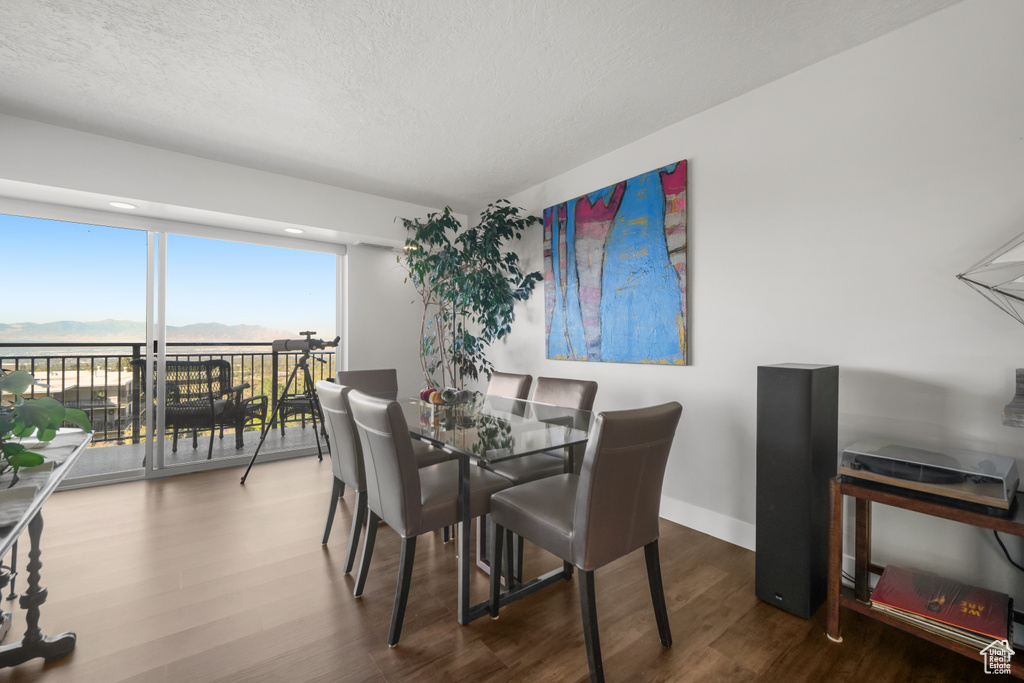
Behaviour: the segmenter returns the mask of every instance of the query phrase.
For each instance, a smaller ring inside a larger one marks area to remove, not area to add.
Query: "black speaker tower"
[[[811,618],[826,598],[829,515],[829,479],[836,476],[838,445],[838,366],[795,364],[758,366],[757,393],[756,475],[756,528],[755,591],[758,598],[805,619]]]

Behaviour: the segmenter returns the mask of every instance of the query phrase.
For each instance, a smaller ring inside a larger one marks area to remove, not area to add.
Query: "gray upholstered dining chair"
[[[417,469],[408,426],[398,403],[354,391],[348,395],[352,415],[357,426],[362,446],[367,482],[369,517],[354,595],[361,596],[366,582],[379,520],[383,521],[403,538],[398,579],[388,641],[390,647],[399,642],[411,581],[417,536],[458,523],[459,463],[453,460]],[[509,486],[508,481],[480,467],[470,466],[470,518],[486,515],[491,495]]]
[[[660,639],[665,648],[672,643],[662,582],[658,548],[660,499],[666,463],[682,409],[679,403],[674,402],[642,409],[600,413],[587,445],[580,474],[563,474],[526,483],[495,494],[491,500],[491,555],[495,566],[500,566],[506,532],[516,532],[577,568],[582,616],[591,680],[604,681],[598,630],[593,571],[639,548],[644,547],[649,583]],[[491,616],[497,618],[499,609],[500,572],[491,571]]]
[[[384,369],[354,370],[338,370],[335,375],[335,379],[338,384],[351,387],[362,392],[372,394],[383,394],[390,393],[397,394],[398,388],[397,370],[392,368]]]
[[[397,370],[393,368],[380,369],[337,371],[334,377],[337,383],[368,394],[397,398],[398,386]],[[423,467],[450,459],[449,454],[423,441],[413,441],[413,446],[416,453],[418,466]]]
[[[598,383],[594,381],[543,377],[537,377],[532,401],[567,408],[585,411],[592,410],[598,387]],[[563,473],[565,453],[560,452],[544,452],[499,462],[490,466],[491,470],[508,479],[515,485]],[[580,448],[574,451],[574,469],[578,473],[581,465]]]
[[[489,465],[489,469],[511,481],[515,485],[561,474],[565,471],[565,458],[572,452],[574,472],[579,473],[582,462],[583,447],[575,446],[568,450],[554,452],[548,451],[502,461]],[[599,383],[594,381],[543,377],[537,377],[532,401],[567,408],[586,411],[592,410]],[[515,570],[512,581],[521,580],[524,557],[524,544],[522,536],[515,538],[513,566]],[[485,545],[485,529],[478,533],[478,557],[482,552],[479,548]]]
[[[360,530],[365,521],[366,511],[365,478],[361,448],[355,426],[352,420],[347,399],[348,391],[354,389],[370,393],[397,393],[397,372],[393,369],[339,371],[336,375],[337,383],[322,381],[316,383],[316,390],[324,414],[325,424],[332,447],[331,452],[332,471],[334,476],[329,509],[321,544],[327,544],[331,532],[336,511],[347,485],[357,494],[344,572],[349,573],[352,568]],[[418,466],[423,467],[449,460],[449,454],[418,440],[413,446]]]
[[[491,375],[486,393],[493,396],[524,400],[528,397],[532,379],[531,375],[506,373],[494,371]]]
[[[330,455],[333,477],[331,500],[321,544],[327,544],[338,505],[347,485],[356,495],[351,528],[344,566],[344,573],[350,573],[353,567],[360,532],[366,518],[366,483],[361,451],[349,409],[347,395],[353,390],[348,387],[325,381],[317,381],[315,388],[324,418],[324,424],[331,444]]]

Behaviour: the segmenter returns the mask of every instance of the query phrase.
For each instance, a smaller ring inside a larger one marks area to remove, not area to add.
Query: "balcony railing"
[[[43,386],[32,386],[27,397],[53,396],[69,407],[80,408],[88,414],[94,430],[93,443],[139,443],[144,435],[143,391],[141,374],[131,361],[144,357],[146,344],[141,342],[63,342],[41,343],[0,342],[0,365],[5,371],[22,370],[32,374]],[[232,384],[250,383],[250,387],[243,391],[243,398],[264,395],[268,398],[266,419],[270,420],[288,378],[302,354],[294,352],[276,352],[268,342],[168,342],[167,360],[192,360],[225,359],[232,365]],[[314,381],[334,377],[334,351],[313,352],[308,366]],[[282,424],[305,423],[309,416],[299,411],[283,411]],[[301,370],[290,393],[303,392],[304,380]],[[258,429],[261,425],[255,424],[249,429]]]

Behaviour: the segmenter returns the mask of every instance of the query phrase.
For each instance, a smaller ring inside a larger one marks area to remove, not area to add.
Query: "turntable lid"
[[[1013,458],[938,447],[925,447],[897,442],[882,438],[873,437],[859,441],[844,449],[844,455],[864,455],[961,472],[970,475],[980,475],[1002,479],[1016,478],[1016,462]]]

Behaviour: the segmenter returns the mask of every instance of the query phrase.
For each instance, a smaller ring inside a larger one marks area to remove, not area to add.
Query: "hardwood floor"
[[[58,493],[46,504],[42,554],[42,584],[50,590],[40,623],[45,635],[76,631],[79,645],[69,658],[47,665],[38,659],[0,673],[0,681],[92,682],[319,681],[578,681],[588,678],[576,581],[560,584],[506,608],[497,622],[484,618],[464,627],[456,624],[456,544],[443,544],[440,533],[419,540],[407,615],[400,644],[389,650],[386,641],[397,575],[399,537],[381,528],[365,593],[361,599],[352,598],[353,577],[341,574],[353,496],[349,493],[338,512],[329,546],[319,545],[331,483],[330,464],[311,458],[257,465],[243,488],[236,469]],[[660,647],[640,550],[596,572],[598,611],[606,674],[609,680],[695,681],[986,681],[981,664],[851,613],[843,613],[844,643],[832,644],[824,635],[824,609],[810,622],[791,616],[754,598],[754,553],[663,520],[660,548],[674,647]],[[557,567],[557,560],[528,545],[527,574]],[[24,630],[24,611],[14,608],[15,622],[6,642],[19,640]],[[474,571],[474,602],[486,598],[486,575]],[[28,542],[25,536],[18,567],[25,568]],[[25,589],[25,573],[19,575],[18,588]]]

